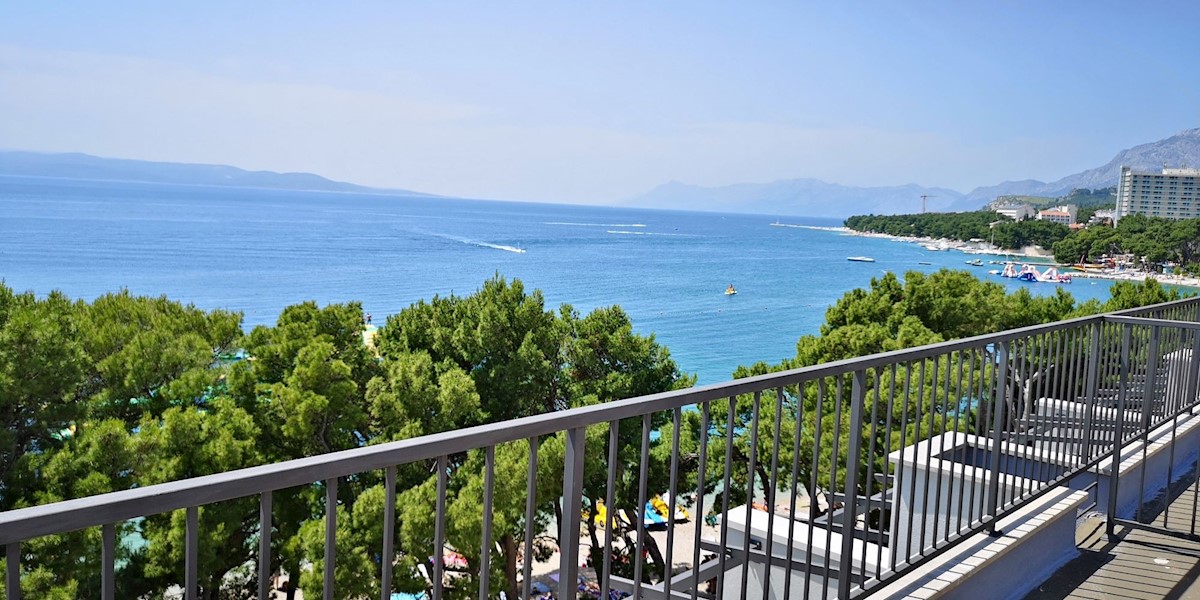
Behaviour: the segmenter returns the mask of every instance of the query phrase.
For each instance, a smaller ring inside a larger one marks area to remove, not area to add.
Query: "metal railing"
[[[517,567],[522,597],[534,592],[537,547],[552,538],[557,556],[557,598],[569,598],[584,590],[598,597],[668,598],[755,597],[849,598],[870,595],[895,576],[944,552],[969,536],[994,528],[1000,519],[1080,473],[1094,473],[1125,444],[1190,412],[1197,405],[1197,374],[1200,364],[1200,298],[850,359],[702,387],[630,399],[130,490],[0,513],[0,545],[5,545],[7,599],[20,599],[21,565],[28,539],[93,527],[101,528],[100,598],[115,597],[117,523],[146,516],[184,510],[186,522],[182,589],[188,598],[199,594],[199,510],[211,504],[257,496],[258,598],[271,595],[273,494],[297,486],[322,486],[326,500],[324,556],[308,558],[323,565],[324,597],[343,597],[333,588],[339,480],[382,469],[387,492],[373,574],[384,600],[390,599],[396,566],[399,553],[414,554],[421,566],[405,576],[423,580],[431,600],[454,596],[495,597],[512,582],[495,582],[494,554]],[[417,464],[437,478],[432,531],[425,548],[397,548],[397,468]],[[525,456],[524,515],[502,533],[495,522],[497,450]],[[472,464],[482,464],[481,532],[477,540],[451,539],[447,505],[461,489],[456,482]],[[548,467],[560,472],[550,487],[537,475]],[[515,547],[496,544],[500,534],[511,534]],[[449,551],[464,557],[463,564],[446,564]]]

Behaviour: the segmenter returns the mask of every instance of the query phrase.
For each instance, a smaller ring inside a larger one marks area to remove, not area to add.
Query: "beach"
[[[1053,260],[1053,255],[1041,247],[1029,246],[1017,251],[1002,250],[986,242],[965,242],[946,239],[911,236],[899,236],[879,233],[854,231],[848,228],[827,228],[842,231],[843,235],[881,239],[920,245],[933,252],[944,251],[957,251],[967,254],[1004,257],[1011,262],[1023,262],[1012,258],[1024,259],[1034,262],[1045,264],[1047,260]],[[1085,270],[1073,269],[1070,273],[1072,277],[1121,281],[1143,281],[1151,278],[1162,284],[1190,288],[1200,289],[1200,277],[1122,269],[1091,269]],[[1072,268],[1072,264],[1048,263],[1059,267]]]

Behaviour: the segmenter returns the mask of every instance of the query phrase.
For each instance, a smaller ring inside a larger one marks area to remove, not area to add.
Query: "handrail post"
[[[337,478],[326,479],[326,499],[325,540],[323,574],[323,600],[334,600],[336,565],[337,509],[337,494],[338,482]],[[438,560],[442,559],[439,555]]]
[[[271,491],[265,491],[260,496],[259,516],[260,522],[260,533],[258,567],[259,589],[258,596],[259,600],[267,600],[272,592],[270,583],[271,575],[271,557],[270,553],[272,536],[272,507],[273,497]]]
[[[989,534],[996,535],[1000,533],[996,525],[1000,501],[1000,463],[1005,414],[1008,398],[1008,373],[1009,351],[1008,342],[1001,341],[997,353],[999,366],[998,377],[998,387],[993,414],[993,431],[989,471],[991,476],[987,492],[987,506],[989,522]]]
[[[381,600],[390,600],[393,578],[393,563],[395,559],[394,542],[396,502],[396,484],[397,470],[395,466],[389,466],[385,472],[385,504],[383,541],[381,559]]]
[[[862,423],[865,401],[866,375],[865,370],[854,371],[850,399],[851,404],[848,428],[848,443],[844,492],[841,554],[838,564],[838,598],[850,598],[850,590],[853,577],[853,543],[855,539],[858,476],[861,447]],[[771,577],[769,570],[765,578]]]
[[[101,565],[101,600],[114,600],[115,596],[115,524],[110,523],[102,526]]]
[[[1132,325],[1124,324],[1122,330],[1122,339],[1120,351],[1120,366],[1119,370],[1116,427],[1109,471],[1109,483],[1106,532],[1109,539],[1115,539],[1115,521],[1117,517],[1117,496],[1119,489],[1120,466],[1122,458],[1124,437],[1126,401],[1129,375],[1129,369]]]
[[[198,574],[198,548],[199,528],[198,513],[199,507],[194,506],[186,509],[185,556],[185,573],[184,600],[195,600],[199,599]]]
[[[563,479],[563,514],[559,538],[560,563],[559,598],[574,598],[577,594],[579,561],[578,557],[580,534],[582,494],[584,467],[584,452],[586,428],[581,427],[566,431],[567,437]]]
[[[8,600],[21,600],[20,575],[20,542],[11,542],[6,545],[6,593]]]

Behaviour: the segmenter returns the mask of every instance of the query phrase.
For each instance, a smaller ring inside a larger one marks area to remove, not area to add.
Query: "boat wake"
[[[803,229],[823,231],[842,232],[852,231],[849,228],[845,227],[818,226],[782,223],[780,222],[771,223],[771,226]]]
[[[432,236],[473,246],[498,250],[520,254],[526,253],[526,250],[520,247],[494,243],[446,234],[429,233]]]
[[[607,230],[606,233],[616,235],[628,235],[651,236],[661,236],[684,237],[695,237],[689,234],[668,233],[658,232],[632,231],[625,230]]]

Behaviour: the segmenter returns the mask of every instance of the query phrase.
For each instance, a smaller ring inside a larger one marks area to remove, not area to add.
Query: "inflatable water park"
[[[1072,275],[1068,273],[1060,273],[1056,267],[1052,266],[1048,267],[1044,272],[1040,272],[1037,268],[1028,264],[1022,265],[1019,271],[1014,263],[1008,263],[1003,270],[999,274],[1001,277],[1014,278],[1020,281],[1043,283],[1051,283],[1068,284],[1072,282]]]

